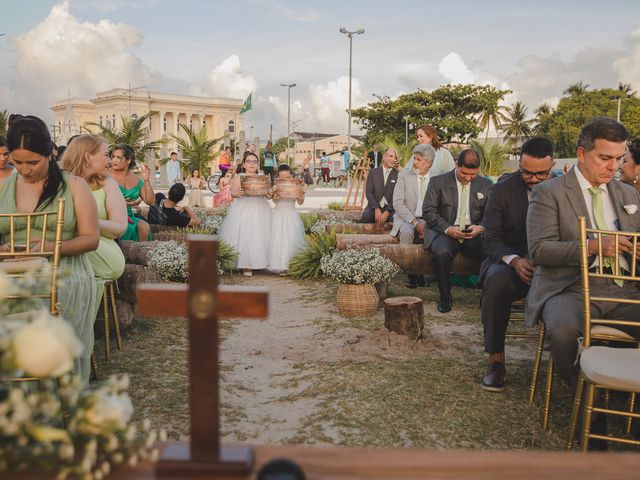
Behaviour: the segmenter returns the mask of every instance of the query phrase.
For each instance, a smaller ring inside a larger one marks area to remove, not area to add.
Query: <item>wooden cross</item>
[[[189,317],[190,418],[191,443],[167,443],[156,468],[159,475],[186,475],[218,472],[230,474],[245,474],[251,471],[254,456],[251,448],[246,446],[231,447],[220,445],[219,418],[219,373],[218,366],[219,352],[218,317],[266,318],[268,314],[268,293],[266,289],[217,287],[217,243],[211,237],[200,235],[189,235],[189,285],[143,284],[138,287],[137,292],[140,314],[147,317]]]

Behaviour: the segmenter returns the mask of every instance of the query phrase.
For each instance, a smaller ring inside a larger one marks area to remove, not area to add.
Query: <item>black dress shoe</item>
[[[487,372],[482,379],[481,386],[484,390],[495,392],[502,392],[505,387],[505,381],[506,371],[504,363],[500,362],[491,362],[488,367]]]
[[[440,299],[440,301],[437,307],[437,310],[441,313],[446,313],[452,310],[452,300],[453,299],[449,298],[447,299]]]
[[[418,287],[419,286],[424,286],[424,280],[422,276],[420,275],[415,275],[411,274],[409,275],[408,276],[408,280],[405,284],[406,288],[414,289]]]

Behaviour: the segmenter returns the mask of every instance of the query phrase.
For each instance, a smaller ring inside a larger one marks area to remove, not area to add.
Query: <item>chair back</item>
[[[11,294],[4,298],[11,300],[26,298],[48,298],[52,315],[57,314],[58,282],[65,206],[64,199],[59,198],[56,210],[43,212],[23,213],[0,213],[0,222],[8,223],[9,229],[9,238],[3,239],[9,247],[9,252],[0,251],[0,268],[10,277],[34,278],[34,270],[38,270],[38,260],[44,262],[50,259],[50,287],[46,293],[24,294]],[[45,249],[45,243],[49,227],[53,222],[54,238],[51,249]],[[22,230],[23,225],[26,230],[25,245],[18,245],[15,235],[18,229]],[[34,248],[32,244],[35,240],[40,240],[39,246]]]
[[[592,339],[602,340],[593,333],[594,326],[604,326],[615,328],[622,326],[638,326],[637,322],[627,320],[592,318],[590,304],[593,301],[621,304],[622,303],[640,305],[640,298],[625,298],[621,296],[604,297],[604,296],[591,296],[590,280],[600,278],[634,283],[640,287],[637,256],[640,232],[608,231],[586,227],[586,218],[582,215],[579,219],[580,249],[580,266],[583,296],[584,326],[584,337],[583,344],[584,348],[590,347]],[[611,235],[614,239],[615,252],[610,269],[605,267],[608,257],[603,254],[603,238]],[[620,265],[620,239],[626,239],[632,243],[632,253],[625,255],[628,261],[629,271],[623,270]],[[595,239],[598,243],[598,250],[595,256],[589,256],[588,249],[588,239]],[[624,339],[614,338],[609,339],[626,341]],[[597,261],[597,266],[592,268],[595,261]]]

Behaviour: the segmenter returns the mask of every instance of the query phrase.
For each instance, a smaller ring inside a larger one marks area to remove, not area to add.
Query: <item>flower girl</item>
[[[235,248],[238,255],[237,267],[243,270],[244,276],[252,276],[252,270],[268,268],[269,240],[271,217],[271,209],[267,200],[262,196],[246,196],[241,187],[241,176],[259,175],[258,166],[259,158],[253,153],[249,153],[243,161],[242,165],[246,173],[242,175],[236,174],[230,182],[230,193],[235,199],[231,204],[229,211],[219,232],[219,238]]]
[[[291,169],[287,164],[280,164],[277,169],[277,180],[273,197],[275,204],[271,225],[269,245],[269,261],[268,270],[277,273],[286,273],[290,259],[297,253],[306,247],[304,224],[295,209],[296,200],[300,206],[304,201],[304,189],[300,183],[297,198],[287,198],[283,188],[278,188],[278,184],[282,179],[281,186],[289,179],[293,179]]]

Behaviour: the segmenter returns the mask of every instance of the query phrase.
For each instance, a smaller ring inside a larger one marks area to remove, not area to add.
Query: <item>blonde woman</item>
[[[100,234],[100,240],[97,250],[88,254],[96,276],[100,280],[117,280],[124,272],[125,260],[123,253],[115,240],[123,235],[128,225],[126,203],[118,185],[115,180],[108,175],[110,160],[108,146],[104,138],[98,135],[86,134],[75,138],[64,152],[62,159],[62,165],[63,169],[74,175],[84,178],[90,188],[97,205]]]

